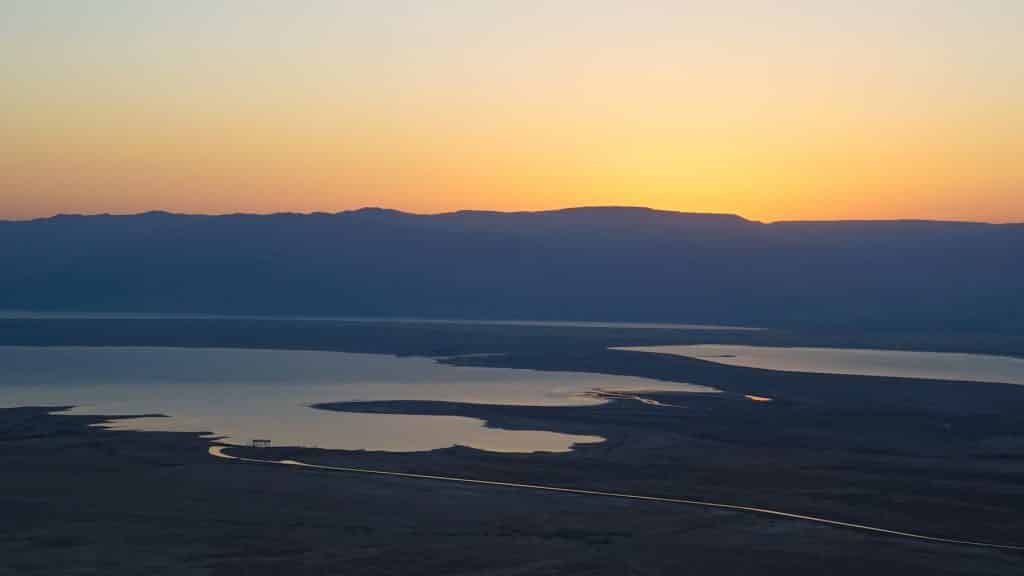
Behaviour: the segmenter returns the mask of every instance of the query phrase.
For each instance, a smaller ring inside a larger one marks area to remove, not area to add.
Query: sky
[[[915,218],[1024,222],[1024,2],[1016,0],[619,1],[427,1],[93,0],[3,0],[0,4],[0,218],[21,219],[68,213],[337,211],[372,205],[428,213],[462,209],[535,210],[585,205],[639,205],[671,210],[736,213],[757,220]]]

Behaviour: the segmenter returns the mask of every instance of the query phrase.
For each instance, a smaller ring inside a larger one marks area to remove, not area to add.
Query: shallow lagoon
[[[741,345],[678,345],[668,346],[629,347],[623,349],[685,356],[730,365],[784,371],[917,378],[979,382],[1007,383],[1024,385],[1024,358],[976,354],[898,351],[889,350],[751,346]]]
[[[505,452],[569,451],[575,443],[601,442],[604,438],[541,431],[516,431],[487,428],[479,419],[450,416],[396,415],[343,413],[309,408],[313,403],[347,401],[426,400],[518,405],[591,405],[606,402],[587,393],[597,389],[612,391],[668,390],[690,392],[715,392],[709,388],[628,377],[491,368],[452,367],[424,358],[330,352],[266,350],[146,348],[58,348],[0,347],[0,407],[74,405],[71,414],[122,415],[161,414],[167,417],[131,418],[107,423],[111,428],[135,430],[208,432],[229,443],[245,444],[258,437],[272,440],[274,444],[357,450],[420,451],[459,445]]]

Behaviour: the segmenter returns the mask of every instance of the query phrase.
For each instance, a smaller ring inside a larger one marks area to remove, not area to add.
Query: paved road
[[[696,506],[778,517],[896,537],[938,543],[979,547],[1004,550],[1024,551],[1024,545],[1001,544],[936,537],[805,515],[769,509],[705,501],[663,497],[646,496],[624,493],[600,491],[532,484],[516,483],[445,476],[419,474],[348,467],[341,467],[312,464],[293,460],[270,460],[233,456],[225,452],[228,446],[210,445],[209,454],[219,458],[255,463],[290,466],[302,468],[426,480],[453,482],[468,484],[505,487],[551,492],[555,492]]]

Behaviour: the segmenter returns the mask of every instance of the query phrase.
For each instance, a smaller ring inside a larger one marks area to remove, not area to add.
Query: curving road
[[[553,492],[617,498],[697,506],[778,517],[909,539],[938,543],[1017,551],[1024,551],[1024,545],[1001,544],[930,536],[811,516],[769,509],[705,501],[663,497],[647,496],[623,493],[497,481],[357,468],[320,465],[291,460],[270,460],[233,456],[224,452],[229,446],[211,445],[208,451],[210,455],[220,458],[245,462],[291,466],[311,469],[417,479],[453,482],[468,484],[505,487]]]

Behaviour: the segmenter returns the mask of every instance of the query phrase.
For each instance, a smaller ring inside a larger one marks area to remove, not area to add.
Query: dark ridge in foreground
[[[624,207],[591,207],[542,212],[507,213],[470,211],[425,216],[375,208],[340,213],[198,216],[156,212],[127,216],[62,216],[40,220],[0,222],[0,309],[112,312],[419,317],[480,319],[589,320],[710,323],[795,328],[850,328],[879,330],[1018,333],[1024,326],[1024,268],[1018,265],[1024,249],[1024,225],[913,221],[788,222],[767,224],[723,214],[693,214]]]

